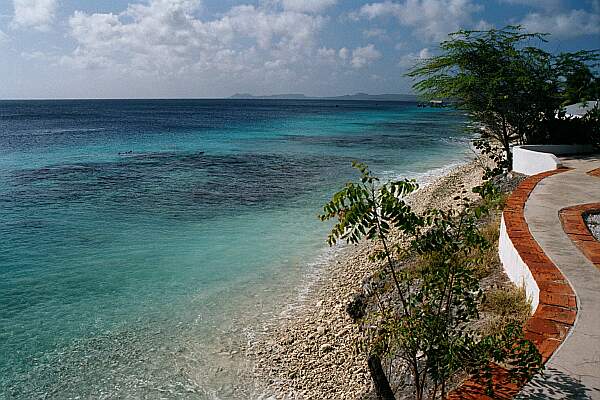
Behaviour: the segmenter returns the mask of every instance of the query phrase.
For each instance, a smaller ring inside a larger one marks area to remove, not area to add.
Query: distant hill
[[[409,101],[414,102],[418,101],[417,96],[408,94],[384,94],[372,95],[365,93],[358,93],[350,95],[335,96],[329,97],[310,97],[303,94],[282,94],[261,96],[257,96],[246,93],[239,93],[229,97],[232,99],[287,99],[298,100],[309,99],[332,100],[342,100],[340,101],[349,100],[372,101]]]

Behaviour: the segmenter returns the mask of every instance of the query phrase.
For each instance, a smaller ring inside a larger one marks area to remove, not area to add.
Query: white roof
[[[599,101],[597,100],[595,101],[590,101],[579,103],[569,105],[565,107],[565,111],[567,116],[577,117],[581,117],[583,116],[592,109],[599,106]]]

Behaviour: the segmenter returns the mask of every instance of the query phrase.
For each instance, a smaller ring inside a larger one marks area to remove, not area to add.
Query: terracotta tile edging
[[[596,168],[596,169],[591,170],[586,173],[591,176],[600,177],[600,168]]]
[[[559,214],[564,231],[582,252],[596,267],[600,269],[600,243],[591,233],[584,219],[584,215],[596,212],[600,212],[600,203],[589,203],[565,208],[560,210]],[[600,172],[600,168],[597,170]]]
[[[528,177],[515,189],[508,199],[503,212],[507,233],[522,260],[528,267],[540,290],[539,299],[539,304],[535,312],[524,325],[525,338],[531,340],[536,346],[541,354],[544,365],[563,342],[576,319],[577,307],[575,293],[565,277],[534,239],[525,220],[524,211],[525,205],[531,193],[539,182],[548,177],[568,170],[568,168],[560,168]],[[472,379],[467,380],[447,397],[452,400],[467,399],[480,400],[487,399],[511,399],[517,395],[525,383],[517,384],[511,380],[507,370],[494,364],[493,371],[494,398],[486,395],[485,387]]]

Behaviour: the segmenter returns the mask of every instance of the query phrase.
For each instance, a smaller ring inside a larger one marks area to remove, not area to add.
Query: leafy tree
[[[597,61],[597,57],[589,57],[594,54],[586,51],[582,52],[562,54],[557,57],[556,66],[560,70],[563,77],[563,88],[562,93],[563,101],[562,105],[568,105],[586,101],[596,100],[600,99],[600,77],[594,74],[593,70],[589,66],[590,61]]]
[[[325,205],[321,220],[338,219],[327,240],[331,245],[341,239],[354,244],[365,238],[380,245],[373,257],[384,264],[380,285],[375,285],[371,291],[376,301],[376,313],[366,313],[356,300],[347,307],[360,325],[363,338],[361,345],[367,356],[368,365],[379,396],[384,399],[394,399],[393,391],[381,365],[381,357],[400,359],[408,366],[416,400],[446,395],[448,382],[457,372],[478,373],[484,381],[490,384],[488,369],[490,361],[513,364],[513,376],[527,380],[540,366],[540,356],[534,346],[523,338],[520,327],[511,326],[496,334],[483,337],[469,327],[478,316],[478,307],[482,296],[476,272],[478,250],[489,245],[478,229],[478,218],[488,211],[488,207],[469,204],[461,212],[432,210],[417,215],[402,198],[417,188],[416,182],[408,180],[381,184],[364,164],[353,164],[361,173],[360,182],[350,182]],[[391,238],[393,230],[409,239],[410,245],[407,249],[395,243]],[[478,189],[482,195],[497,195],[497,191],[488,185]],[[409,255],[415,255],[420,262],[402,266]],[[391,284],[392,290],[386,290],[387,282]]]
[[[457,107],[465,111],[483,128],[482,139],[496,141],[505,153],[506,165],[510,170],[512,163],[511,145],[527,143],[540,135],[540,129],[551,129],[552,123],[541,124],[540,121],[554,121],[561,106],[567,99],[582,95],[593,95],[598,82],[586,64],[598,61],[598,51],[581,51],[574,53],[565,53],[555,56],[531,44],[545,42],[546,34],[524,32],[519,26],[508,26],[502,29],[483,31],[460,31],[450,34],[450,38],[440,44],[442,54],[423,61],[415,66],[407,75],[420,80],[413,85],[416,91],[429,98],[451,98]]]

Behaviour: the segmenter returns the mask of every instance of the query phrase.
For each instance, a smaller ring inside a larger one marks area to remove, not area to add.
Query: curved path
[[[576,159],[563,159],[563,165],[571,170],[550,176],[542,180],[535,188],[526,202],[524,215],[530,231],[533,237],[570,283],[577,296],[577,319],[567,338],[546,364],[545,372],[528,383],[518,396],[519,399],[600,399],[600,268],[590,259],[586,257],[563,229],[559,215],[561,210],[584,204],[600,202],[600,178],[586,172],[600,168],[600,158]]]

